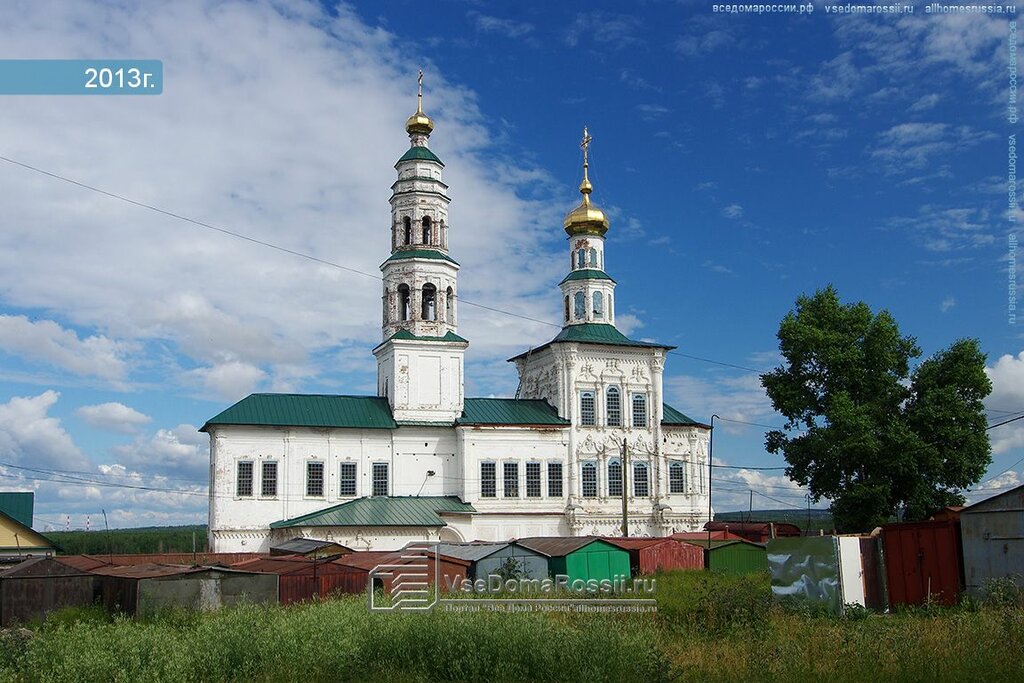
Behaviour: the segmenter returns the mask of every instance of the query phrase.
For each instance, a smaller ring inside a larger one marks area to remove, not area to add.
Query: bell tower
[[[442,180],[443,162],[428,148],[428,139],[435,125],[423,110],[423,74],[420,70],[417,110],[405,123],[411,146],[395,165],[398,177],[391,189],[391,255],[381,266],[383,277],[383,297],[382,344],[373,350],[378,362],[378,395],[388,398],[396,421],[453,422],[463,411],[464,354],[468,341],[457,335],[457,273],[460,266],[448,253],[448,187]]]

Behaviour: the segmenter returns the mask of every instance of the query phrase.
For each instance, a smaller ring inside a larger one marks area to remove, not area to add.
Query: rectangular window
[[[347,462],[340,462],[339,479],[339,497],[355,497],[357,494],[357,466],[355,462]]]
[[[580,393],[580,424],[584,426],[593,426],[595,423],[595,393],[592,391],[584,391]]]
[[[276,497],[278,484],[277,480],[278,470],[277,471],[278,463],[275,461],[266,461],[262,463],[261,474],[261,496],[266,497]]]
[[[238,461],[237,467],[236,495],[239,497],[249,497],[253,495],[253,485],[254,463],[250,461]]]
[[[324,496],[324,463],[317,461],[307,462],[306,491],[306,496],[319,497]]]
[[[488,498],[492,498],[496,497],[496,464],[493,462],[481,462],[481,497]]]
[[[605,395],[606,403],[607,426],[622,426],[621,396],[618,387],[608,387]]]
[[[608,496],[622,498],[622,467],[621,462],[617,459],[609,461],[607,469],[608,481]]]
[[[678,494],[685,493],[685,471],[683,463],[676,461],[670,461],[669,466],[669,494]]]
[[[503,465],[503,475],[504,497],[509,498],[519,497],[518,462],[505,462]]]
[[[584,462],[581,467],[581,492],[583,497],[588,498],[593,498],[597,497],[597,467],[595,462]]]
[[[528,462],[526,465],[526,497],[541,497],[541,464],[538,462]]]
[[[389,491],[388,470],[388,463],[374,463],[372,470],[372,496],[387,496]]]
[[[562,463],[554,462],[548,464],[548,497],[563,497],[563,482]]]
[[[633,467],[633,480],[634,496],[639,497],[648,497],[650,494],[649,469],[645,463],[636,462]]]
[[[643,428],[647,427],[647,399],[646,394],[637,393],[632,395],[632,425],[636,428]]]

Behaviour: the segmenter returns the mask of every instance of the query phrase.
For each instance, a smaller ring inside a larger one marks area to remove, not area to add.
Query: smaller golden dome
[[[584,151],[584,161],[583,166],[584,176],[579,188],[583,198],[581,203],[566,215],[563,224],[565,231],[571,236],[586,234],[594,235],[603,237],[609,227],[609,222],[606,215],[602,210],[591,204],[590,197],[593,188],[588,177],[588,148],[592,139],[584,127],[584,137],[581,146]]]
[[[429,117],[419,110],[407,119],[406,126],[406,131],[411,135],[416,134],[429,136],[434,127],[433,123]]]

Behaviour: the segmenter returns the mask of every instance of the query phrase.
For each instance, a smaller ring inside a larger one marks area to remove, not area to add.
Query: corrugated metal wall
[[[686,543],[673,540],[665,543],[654,544],[636,551],[638,555],[637,568],[641,574],[652,574],[660,570],[665,571],[685,569],[704,569],[703,549]],[[635,551],[630,551],[631,556]]]
[[[956,603],[962,587],[962,567],[958,521],[930,521],[911,523],[884,525],[882,533],[884,560],[890,605],[919,605],[929,599],[947,605]]]
[[[767,552],[764,547],[743,542],[738,542],[714,547],[708,551],[707,568],[713,571],[720,571],[732,574],[747,574],[768,571]]]
[[[333,595],[342,593],[349,594],[357,594],[367,591],[368,572],[357,570],[351,572],[337,573],[314,576],[285,575],[279,577],[279,598],[280,604],[287,604],[312,600],[315,596],[319,599],[325,599]]]
[[[87,606],[93,604],[95,592],[95,578],[91,576],[44,576],[40,577],[13,577],[0,580],[0,626],[6,627],[14,623],[24,623],[34,619],[41,619],[54,610],[72,606]]]

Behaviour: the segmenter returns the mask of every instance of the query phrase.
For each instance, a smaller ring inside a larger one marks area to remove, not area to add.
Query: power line
[[[1024,419],[1024,414],[1019,416],[1015,417],[986,427],[986,431],[991,429],[1005,425],[1014,422],[1018,420]]]

